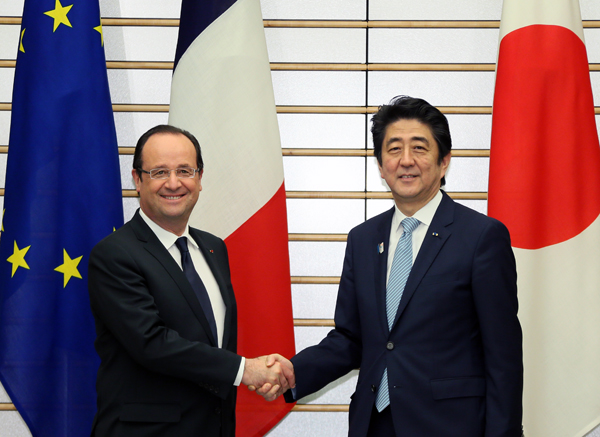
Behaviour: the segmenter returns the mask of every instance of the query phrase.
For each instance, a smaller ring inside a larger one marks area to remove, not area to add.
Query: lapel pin
[[[212,249],[209,250],[210,253],[214,253],[214,250]]]
[[[432,235],[432,236],[437,237],[439,237],[439,234],[437,232],[433,232]]]
[[[382,241],[380,244],[379,242],[378,249],[378,253],[380,254],[384,252],[384,244]]]

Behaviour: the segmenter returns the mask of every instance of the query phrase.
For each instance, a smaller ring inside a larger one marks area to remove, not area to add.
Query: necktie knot
[[[419,220],[414,218],[415,217],[408,217],[403,220],[402,221],[401,223],[405,232],[410,234],[411,233],[417,228],[420,223],[420,221]]]
[[[185,252],[189,252],[187,242],[187,238],[185,237],[179,237],[176,241],[175,243],[177,247],[182,254]]]

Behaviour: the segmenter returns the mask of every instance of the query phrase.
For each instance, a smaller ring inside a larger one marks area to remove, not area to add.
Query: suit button
[[[390,341],[386,344],[386,348],[389,350],[393,350],[394,348],[394,343]]]
[[[371,389],[374,394],[376,391],[376,387],[375,385],[371,385]]]
[[[221,413],[221,408],[217,407],[214,410],[215,414],[220,415]]]

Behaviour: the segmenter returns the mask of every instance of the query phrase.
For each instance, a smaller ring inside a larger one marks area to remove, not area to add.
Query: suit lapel
[[[382,218],[377,228],[377,233],[376,237],[378,246],[375,252],[377,257],[374,280],[375,282],[374,288],[377,308],[377,316],[383,330],[387,336],[389,331],[387,319],[386,300],[386,286],[387,268],[390,233],[391,229],[391,224],[395,209],[393,206]],[[383,251],[378,250],[380,243],[383,243]]]
[[[451,225],[454,215],[454,201],[442,190],[443,198],[433,218],[410,273],[401,299],[394,323],[394,327],[410,301],[421,281],[432,264],[443,246],[451,234]]]
[[[196,295],[185,275],[172,256],[144,221],[137,211],[132,220],[132,226],[138,239],[143,243],[146,250],[159,261],[173,280],[188,303],[196,317],[205,331],[212,345],[215,346],[211,329]]]

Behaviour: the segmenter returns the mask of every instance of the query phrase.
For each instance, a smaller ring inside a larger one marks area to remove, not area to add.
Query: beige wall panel
[[[582,18],[584,20],[600,20],[600,3],[596,0],[579,0]]]
[[[489,149],[491,138],[491,125],[492,117],[488,114],[447,114],[451,133],[453,149]]]
[[[495,72],[429,72],[425,71],[409,72],[376,72],[369,72],[368,89],[368,100],[370,106],[377,106],[383,103],[387,103],[395,95],[404,94],[423,98],[433,105],[438,106],[492,106],[495,75]]]
[[[4,153],[0,154],[0,188],[5,188],[6,172],[6,166],[7,162],[8,154]]]
[[[584,35],[588,60],[591,63],[600,63],[600,29],[595,28],[593,29],[584,29]]]
[[[149,129],[159,124],[168,124],[168,113],[125,112],[116,112],[114,115],[115,125],[117,133],[117,139],[119,147],[135,147],[139,137]]]
[[[325,242],[291,241],[289,243],[291,276],[340,276],[342,271],[346,242]]]
[[[0,41],[2,42],[0,45],[0,59],[15,59],[18,51],[19,39],[20,26],[16,25],[2,24],[0,27]],[[2,16],[1,12],[0,16]]]
[[[501,15],[502,0],[455,0],[451,1],[443,0],[424,0],[420,1],[406,0],[369,0],[369,18],[372,20],[499,20]]]
[[[316,71],[273,71],[272,76],[275,98],[275,104],[280,105],[305,105],[357,106],[365,105],[365,94],[366,72],[358,72]]]
[[[12,91],[14,79],[14,68],[0,68],[0,102],[12,102]]]
[[[0,411],[0,434],[3,437],[30,437],[31,435],[26,425],[20,416],[17,411]]]
[[[323,28],[265,28],[267,45],[270,61],[278,63],[297,63],[301,62],[314,63],[366,63],[366,29]]]
[[[174,18],[178,19],[181,11],[181,0],[171,0],[167,1],[161,0],[100,0],[101,17],[145,18]]]
[[[347,233],[352,228],[364,221],[365,213],[365,201],[358,199],[287,199],[288,229],[289,233]]]
[[[24,0],[3,0],[0,4],[0,16],[21,16],[23,11]]]
[[[421,28],[397,29],[375,28],[369,30],[369,63],[496,63],[499,32],[499,29],[425,29]]]
[[[8,145],[10,129],[10,123],[11,115],[10,111],[0,111],[0,146]],[[2,171],[2,167],[0,167],[0,171]]]
[[[169,104],[170,98],[170,90],[172,74],[172,70],[108,70],[108,75],[112,104],[158,104],[162,105]]]
[[[130,220],[133,216],[136,211],[139,207],[139,202],[138,198],[133,197],[135,198],[124,198],[123,200],[124,216],[124,222],[126,222]]]
[[[157,27],[135,26],[103,26],[105,54],[107,61],[136,61],[173,62],[175,55],[178,33],[178,27]]]
[[[365,158],[361,157],[304,157],[294,156],[283,158],[285,183],[286,190],[293,191],[363,191],[365,187]]]
[[[323,412],[295,412],[288,415],[265,436],[272,437],[293,437],[316,436],[339,437],[347,437],[348,433],[348,413],[339,413],[335,412],[331,413]]]
[[[366,116],[362,114],[278,114],[278,119],[282,148],[289,148],[363,149],[365,145],[365,130]]]
[[[300,1],[296,0],[261,0],[261,8],[264,19],[322,20],[366,20],[366,2],[363,0],[304,0]]]
[[[333,319],[337,296],[338,284],[292,284],[293,317],[300,319],[304,318],[323,319]],[[345,241],[343,244],[345,250]],[[343,256],[339,262],[342,262]]]
[[[133,155],[119,155],[120,172],[121,176],[122,189],[135,189],[135,186],[131,172],[132,171]]]

